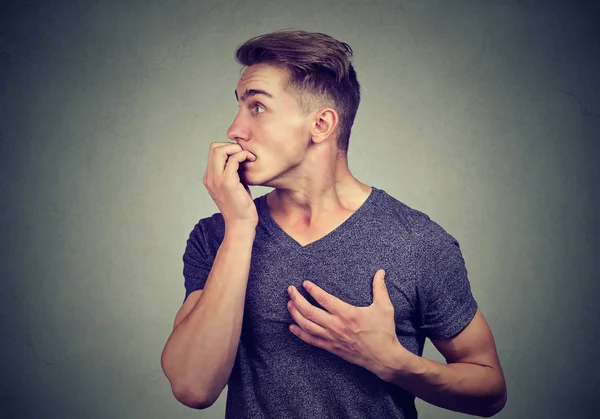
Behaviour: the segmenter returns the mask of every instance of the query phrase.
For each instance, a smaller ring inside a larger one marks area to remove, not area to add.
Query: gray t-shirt
[[[292,284],[313,305],[322,308],[302,286],[303,280],[309,280],[336,297],[354,306],[365,307],[373,304],[372,283],[377,270],[384,269],[387,288],[395,311],[396,334],[401,344],[412,353],[422,356],[425,338],[442,339],[456,335],[470,323],[477,309],[458,242],[425,214],[409,207],[382,190],[372,187],[372,192],[362,206],[338,228],[315,242],[302,246],[284,231],[271,216],[264,195],[254,199],[259,217],[252,253],[241,336],[236,359],[228,384],[226,418],[357,418],[417,418],[413,395],[399,387],[385,382],[366,369],[351,363],[323,349],[307,344],[292,333],[287,327],[295,322],[285,305],[290,300],[286,289]],[[220,212],[199,221],[190,234],[183,257],[186,298],[193,291],[203,289],[224,234],[224,220]]]

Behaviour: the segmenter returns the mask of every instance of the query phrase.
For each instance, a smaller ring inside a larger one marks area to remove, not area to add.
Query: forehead
[[[287,80],[287,73],[282,69],[265,64],[257,64],[247,68],[241,76],[236,88],[239,97],[242,95],[246,89],[253,88],[259,88],[267,91],[277,97],[277,93],[283,92],[284,85]]]

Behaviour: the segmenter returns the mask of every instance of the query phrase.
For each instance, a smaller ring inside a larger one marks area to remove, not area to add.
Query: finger
[[[392,305],[387,286],[385,278],[385,272],[383,269],[379,269],[374,276],[373,285],[373,304],[381,304]]]
[[[226,165],[224,172],[224,176],[233,176],[238,170],[241,162],[248,160],[252,161],[256,158],[248,151],[243,151],[230,155],[227,160]]]
[[[327,328],[329,326],[333,324],[334,320],[334,316],[326,311],[313,305],[302,296],[297,290],[290,286],[291,291],[290,296],[296,309],[298,310],[303,317],[319,325]]]
[[[318,324],[311,321],[302,315],[302,314],[296,307],[292,301],[288,301],[288,309],[293,319],[296,321],[297,325],[301,327],[303,331],[313,336],[328,340],[332,340],[333,339],[331,335],[327,329]]]
[[[243,149],[238,144],[230,143],[212,143],[210,144],[207,168],[207,176],[213,177],[222,175],[224,171],[226,162],[229,156]]]
[[[323,339],[312,335],[304,330],[300,327],[296,325],[290,326],[290,331],[295,334],[298,338],[307,343],[313,346],[321,348],[329,351],[341,357],[341,354],[334,350],[333,346],[330,340]]]
[[[328,293],[324,290],[315,284],[309,281],[304,281],[303,286],[312,297],[323,307],[331,314],[338,315],[348,312],[355,307]]]

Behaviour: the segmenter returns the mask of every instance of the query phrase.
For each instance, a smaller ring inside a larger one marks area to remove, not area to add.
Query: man
[[[351,62],[351,47],[323,34],[300,31],[279,31],[249,40],[237,50],[237,60],[246,67],[234,91],[240,109],[227,134],[235,143],[211,143],[204,184],[221,212],[200,220],[191,232],[183,258],[186,296],[162,355],[162,365],[176,398],[187,406],[203,409],[213,404],[228,384],[226,418],[417,418],[414,396],[443,408],[488,417],[500,411],[506,402],[506,386],[491,332],[472,295],[464,263],[457,241],[426,215],[401,203],[384,191],[358,181],[349,171],[346,156],[351,129],[360,99],[360,87]],[[448,361],[444,365],[421,357],[426,336]],[[253,199],[247,185],[266,185],[275,189],[266,195]]]

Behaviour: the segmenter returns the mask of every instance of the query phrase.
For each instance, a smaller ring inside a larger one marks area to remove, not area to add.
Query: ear
[[[338,113],[332,108],[324,108],[316,111],[313,121],[313,126],[311,131],[312,141],[316,143],[320,143],[331,136],[338,124],[339,120]]]

